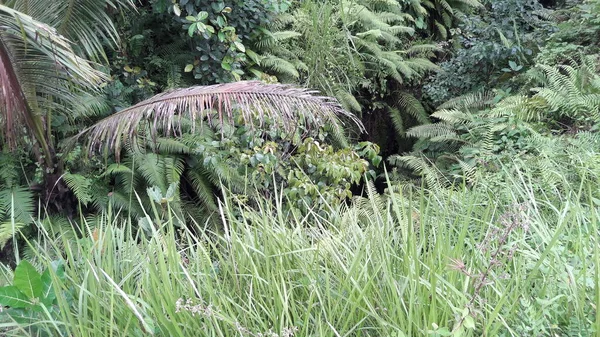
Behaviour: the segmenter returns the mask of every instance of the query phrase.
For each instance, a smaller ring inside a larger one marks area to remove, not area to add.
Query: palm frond
[[[286,130],[292,130],[302,121],[309,127],[318,127],[326,123],[339,123],[339,118],[344,117],[357,124],[362,132],[364,128],[357,117],[344,110],[331,98],[314,95],[313,91],[280,84],[267,85],[256,81],[240,82],[207,86],[199,86],[175,90],[158,95],[119,112],[82,131],[75,139],[87,134],[90,150],[106,147],[114,150],[118,154],[123,141],[135,138],[141,122],[146,121],[153,133],[163,129],[167,133],[171,132],[177,135],[182,118],[187,117],[194,121],[202,121],[207,117],[209,122],[216,117],[221,124],[234,119],[234,113],[238,112],[246,124],[252,126],[258,118],[260,125],[266,118]]]
[[[99,82],[106,79],[106,75],[96,70],[92,64],[76,55],[68,40],[51,27],[11,8],[0,4],[0,65],[0,113],[5,140],[12,149],[16,148],[24,125],[47,153],[44,137],[44,126],[41,117],[41,111],[64,107],[68,110],[78,103],[77,86],[94,91]]]
[[[116,45],[118,38],[117,31],[112,22],[107,9],[114,10],[129,8],[136,8],[132,0],[55,0],[51,1],[39,0],[30,1],[15,1],[13,8],[38,20],[52,27],[56,28],[58,33],[66,37],[81,49],[81,55],[94,60],[106,59],[103,44],[108,41]]]

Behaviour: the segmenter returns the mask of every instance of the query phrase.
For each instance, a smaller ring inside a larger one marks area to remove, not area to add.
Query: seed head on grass
[[[476,247],[483,253],[490,252],[489,260],[485,269],[475,273],[470,273],[462,260],[458,259],[450,258],[451,262],[449,268],[460,272],[472,279],[474,289],[470,301],[466,306],[470,316],[475,317],[475,306],[476,302],[482,303],[485,300],[480,296],[483,288],[496,282],[497,280],[493,279],[493,271],[504,266],[513,259],[514,255],[518,248],[518,244],[509,240],[512,233],[520,229],[525,233],[529,230],[529,224],[525,215],[526,205],[524,204],[514,205],[512,210],[501,214],[499,218],[499,224],[496,226],[491,226],[483,240]],[[465,320],[466,316],[462,316],[458,321],[453,330],[457,331]],[[510,278],[509,273],[502,273],[497,278],[498,280]]]

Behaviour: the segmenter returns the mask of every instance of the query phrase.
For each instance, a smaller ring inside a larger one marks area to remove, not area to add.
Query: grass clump
[[[286,336],[549,336],[590,336],[596,334],[600,316],[595,309],[600,299],[597,232],[597,212],[590,188],[578,188],[551,199],[531,193],[532,187],[517,177],[502,190],[492,193],[482,187],[410,194],[390,193],[381,196],[370,190],[368,196],[328,218],[284,216],[280,206],[265,206],[256,211],[230,200],[221,205],[222,228],[216,231],[200,224],[176,229],[170,220],[155,226],[149,231],[140,230],[112,215],[87,222],[83,237],[64,231],[52,232],[40,223],[41,237],[31,243],[31,262],[39,271],[52,266],[53,261],[64,260],[64,278],[53,277],[56,304],[40,313],[37,321],[23,324],[4,314],[1,326],[6,336]],[[10,284],[13,272],[3,267],[0,272],[0,284]]]

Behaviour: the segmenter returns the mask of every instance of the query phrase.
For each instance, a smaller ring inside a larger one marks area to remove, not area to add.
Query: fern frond
[[[459,110],[480,109],[491,106],[493,103],[493,93],[485,91],[481,92],[471,93],[451,99],[439,106],[438,109],[457,109]]]
[[[433,117],[452,124],[464,124],[472,119],[470,115],[459,110],[455,109],[442,109],[438,110],[431,115]]]
[[[398,109],[394,108],[390,108],[389,110],[389,114],[393,124],[394,128],[399,136],[404,136],[406,132],[404,125],[403,118],[402,120],[402,115]]]
[[[396,99],[395,103],[397,108],[406,113],[412,116],[421,124],[429,124],[429,118],[425,109],[419,100],[412,95],[408,93],[400,91],[396,91],[394,95]]]
[[[90,189],[93,182],[92,180],[79,174],[67,173],[63,175],[63,179],[68,187],[74,194],[77,199],[86,207],[93,199],[90,193]]]
[[[422,125],[410,128],[407,132],[407,136],[421,138],[430,138],[442,136],[457,137],[457,135],[453,128],[449,125],[441,123],[432,124]]]
[[[0,219],[4,219],[6,221],[13,222],[9,219],[13,219],[15,223],[29,224],[33,221],[33,217],[35,208],[34,201],[34,194],[28,187],[22,186],[14,186],[11,188],[7,188],[0,190]]]
[[[283,74],[294,77],[294,78],[298,78],[300,75],[297,68],[293,63],[279,57],[269,54],[265,54],[260,60],[259,66],[260,65],[277,73]]]
[[[352,94],[346,90],[340,89],[338,89],[335,95],[335,96],[345,109],[349,111],[361,112],[362,108],[360,104]]]
[[[200,168],[195,168],[187,172],[187,177],[194,190],[197,197],[201,203],[205,207],[212,212],[217,211],[218,207],[215,198],[213,185],[210,182],[205,171]]]

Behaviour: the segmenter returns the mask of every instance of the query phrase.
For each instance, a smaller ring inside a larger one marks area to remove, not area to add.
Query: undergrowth
[[[488,192],[484,187],[447,189],[443,191],[379,195],[369,188],[368,196],[326,219],[318,215],[294,218],[284,216],[281,203],[252,210],[230,198],[220,206],[221,230],[215,230],[199,222],[189,227],[174,227],[172,218],[145,231],[109,213],[94,221],[87,222],[82,236],[64,229],[56,231],[38,221],[40,237],[29,242],[30,262],[40,272],[63,260],[65,277],[51,277],[57,301],[36,314],[38,319],[19,324],[4,308],[0,327],[7,336],[332,336],[595,336],[600,319],[596,309],[600,298],[597,200],[591,197],[593,185],[586,185],[550,199],[533,193],[527,177],[515,177],[503,191]],[[5,267],[0,268],[0,284],[10,285],[14,273]]]

